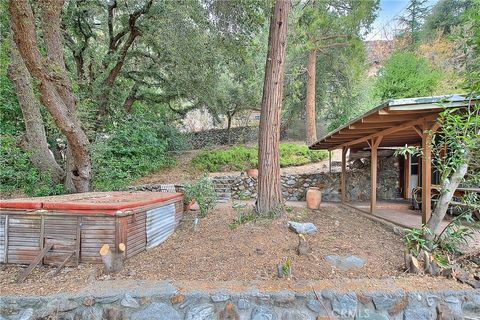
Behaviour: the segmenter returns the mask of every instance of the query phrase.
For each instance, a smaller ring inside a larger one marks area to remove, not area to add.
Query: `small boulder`
[[[318,230],[316,226],[312,223],[301,223],[292,221],[288,221],[288,227],[293,231],[299,234],[312,234],[317,232]]]
[[[325,258],[329,263],[343,271],[348,271],[354,269],[360,269],[364,266],[365,262],[365,260],[355,256],[340,256],[330,255],[325,257]]]

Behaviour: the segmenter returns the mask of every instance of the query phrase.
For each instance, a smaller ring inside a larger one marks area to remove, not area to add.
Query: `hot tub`
[[[0,200],[0,263],[29,264],[37,257],[47,244],[55,243],[42,260],[43,264],[60,264],[70,255],[67,265],[82,263],[101,263],[99,251],[104,244],[108,244],[116,252],[122,242],[126,247],[125,254],[127,258],[158,245],[168,238],[174,231],[183,213],[183,195],[179,193],[141,192],[96,192],[57,196],[6,200]]]

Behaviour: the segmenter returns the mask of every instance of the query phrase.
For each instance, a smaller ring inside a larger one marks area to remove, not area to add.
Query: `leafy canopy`
[[[431,95],[439,82],[441,78],[441,74],[433,69],[425,58],[417,57],[414,53],[408,52],[397,52],[392,55],[380,71],[376,84],[377,93],[382,100],[390,99],[403,98],[418,97]]]

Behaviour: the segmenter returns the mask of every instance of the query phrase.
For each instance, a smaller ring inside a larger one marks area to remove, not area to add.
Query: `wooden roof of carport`
[[[346,189],[346,155],[349,148],[368,148],[371,152],[371,182],[370,213],[374,215],[376,208],[377,164],[377,152],[380,147],[398,147],[406,145],[422,145],[421,181],[422,205],[422,224],[427,222],[431,214],[431,155],[430,144],[433,132],[439,130],[438,115],[444,108],[465,107],[480,101],[480,96],[472,100],[462,95],[451,95],[449,96],[426,97],[392,100],[388,101],[352,121],[324,137],[310,146],[309,148],[315,150],[325,149],[327,150],[342,149],[341,192],[342,203],[347,204]]]
[[[377,137],[383,137],[378,147],[400,147],[406,144],[411,145],[417,145],[421,143],[422,138],[423,128],[431,126],[436,122],[438,115],[444,108],[469,106],[468,105],[473,102],[462,95],[452,95],[448,96],[426,97],[404,99],[390,100],[382,104],[327,135],[310,146],[310,149],[317,150],[329,150],[340,149],[344,147],[366,148],[370,148],[369,141]]]

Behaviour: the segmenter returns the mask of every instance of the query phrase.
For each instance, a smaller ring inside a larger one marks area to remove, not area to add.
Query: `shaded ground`
[[[120,279],[194,281],[214,282],[219,281],[259,281],[269,283],[273,286],[290,281],[277,278],[276,265],[285,261],[288,256],[293,262],[293,281],[336,279],[354,279],[398,277],[402,275],[403,253],[403,246],[399,237],[386,229],[380,224],[360,216],[351,210],[339,207],[328,207],[315,211],[299,208],[291,209],[289,216],[274,220],[264,220],[246,223],[232,231],[228,226],[238,214],[226,203],[214,210],[207,218],[201,219],[195,232],[192,228],[192,216],[188,216],[173,235],[164,243],[158,247],[140,254],[127,260],[125,269],[113,278]],[[48,267],[36,268],[30,277],[22,284],[16,284],[15,281],[23,266],[0,266],[0,290],[2,294],[43,294],[77,290],[88,285],[102,284],[103,280],[111,280],[112,277],[103,275],[101,265],[81,265],[77,268],[65,268],[59,276],[53,277],[54,268]],[[300,221],[312,221],[320,228],[318,233],[307,238],[312,249],[308,256],[297,256],[298,236],[286,228],[288,218]],[[366,264],[361,270],[344,272],[331,266],[324,258],[327,255],[355,255],[366,260]]]

